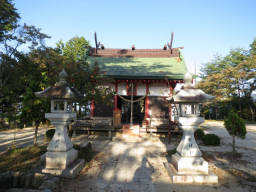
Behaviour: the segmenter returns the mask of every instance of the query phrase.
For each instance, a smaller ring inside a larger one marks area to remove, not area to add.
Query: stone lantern
[[[51,122],[56,128],[55,133],[47,148],[46,157],[46,167],[42,171],[42,172],[56,175],[60,175],[64,177],[73,177],[78,174],[82,167],[85,161],[77,159],[78,155],[78,151],[74,149],[71,141],[68,135],[67,131],[67,127],[72,121],[76,120],[76,113],[72,112],[72,101],[77,99],[81,97],[81,94],[75,89],[69,86],[67,82],[66,83],[67,74],[64,69],[59,73],[59,82],[56,83],[55,86],[47,88],[43,91],[35,93],[37,97],[46,97],[51,99],[51,113],[46,113],[45,118],[51,121]]]
[[[205,93],[201,90],[193,87],[192,83],[192,76],[190,73],[186,73],[184,77],[185,85],[171,98],[171,103],[178,105],[178,112],[179,116],[178,121],[183,132],[183,136],[176,150],[177,151],[171,158],[172,167],[175,169],[172,172],[172,181],[175,183],[218,183],[218,176],[214,175],[208,171],[208,162],[202,158],[202,154],[199,149],[194,137],[194,131],[198,128],[200,124],[204,122],[204,118],[200,116],[200,105],[215,98]]]

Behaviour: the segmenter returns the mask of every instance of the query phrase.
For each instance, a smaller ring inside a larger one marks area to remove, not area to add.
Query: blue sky
[[[106,48],[131,48],[132,44],[137,48],[161,48],[170,40],[171,32],[174,32],[174,47],[184,46],[183,53],[189,70],[194,73],[196,63],[198,69],[205,63],[211,60],[216,54],[221,55],[227,54],[230,49],[237,48],[243,48],[248,49],[250,44],[256,36],[256,0],[153,0],[125,0],[97,0],[93,1],[81,0],[14,0],[15,6],[20,14],[22,22],[42,28],[43,32],[53,37],[45,43],[53,47],[58,40],[66,41],[75,36],[84,36],[94,47],[94,32],[96,31],[100,42],[104,44]]]

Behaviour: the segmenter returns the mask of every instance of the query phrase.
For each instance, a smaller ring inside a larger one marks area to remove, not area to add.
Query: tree
[[[11,38],[11,32],[19,25],[17,24],[19,17],[20,19],[19,13],[18,15],[17,10],[14,6],[12,2],[12,0],[0,0],[0,38],[0,43],[5,39]]]
[[[21,122],[26,123],[24,124],[31,123],[35,128],[34,141],[34,145],[38,144],[37,143],[37,136],[38,130],[40,123],[44,121],[44,114],[50,109],[49,105],[49,101],[45,99],[35,97],[35,92],[40,91],[42,90],[42,86],[44,86],[43,77],[41,73],[41,69],[40,66],[33,62],[33,61],[30,57],[30,55],[23,55],[22,59],[20,61],[21,64],[23,69],[26,69],[22,72],[23,76],[21,78],[20,76],[20,81],[24,84],[23,89],[23,91],[21,97],[21,104],[22,108],[21,109],[20,118]]]
[[[75,62],[82,61],[86,61],[86,59],[87,59],[90,46],[89,42],[83,37],[79,37],[77,36],[70,39],[70,40],[65,43],[64,43],[61,41],[60,40],[57,44],[57,48],[59,48],[61,54],[68,57],[70,59],[74,60]]]
[[[70,85],[76,87],[84,96],[78,103],[79,111],[78,115],[81,115],[81,109],[84,108],[93,100],[96,102],[101,102],[103,101],[107,103],[111,103],[111,97],[112,93],[111,89],[103,85],[111,81],[111,79],[105,77],[103,73],[100,69],[97,63],[91,64],[88,63],[87,60],[88,55],[90,46],[88,41],[83,37],[74,37],[65,43],[61,41],[57,42],[57,47],[60,53],[65,59],[65,68],[69,75],[69,79]]]
[[[25,74],[35,74],[27,69],[31,68],[27,65],[31,64],[26,53],[18,52],[18,47],[22,45],[28,45],[29,50],[42,49],[44,46],[44,39],[49,37],[41,32],[38,28],[24,24],[24,26],[19,28],[19,32],[13,35],[14,39],[4,39],[4,50],[0,52],[0,105],[2,110],[2,116],[6,116],[10,120],[14,120],[20,112],[19,104],[22,102],[22,97],[25,92],[26,88],[25,78]]]
[[[250,111],[251,115],[251,119],[253,119],[256,108],[252,103],[251,93],[256,87],[256,63],[255,56],[253,55],[255,47],[255,42],[253,42],[249,51],[241,49],[237,49],[231,50],[229,54],[224,57],[217,57],[212,61],[208,63],[202,68],[202,72],[201,76],[202,80],[197,86],[202,89],[207,93],[215,96],[216,98],[214,106],[216,110],[215,112],[217,120],[217,110],[220,106],[228,108],[235,102],[235,107],[236,105],[240,116],[248,118],[247,112]],[[227,109],[221,110],[226,111]]]
[[[0,25],[0,41],[1,45],[0,58],[0,97],[1,117],[7,117],[10,125],[17,127],[17,121],[21,123],[35,122],[35,129],[34,144],[37,144],[37,135],[39,123],[44,119],[43,115],[45,102],[34,97],[34,92],[41,90],[42,81],[40,69],[39,65],[35,65],[29,57],[29,54],[22,52],[17,49],[21,46],[26,47],[25,50],[29,51],[45,49],[44,40],[50,37],[45,34],[41,33],[41,29],[24,24],[22,27],[17,24],[17,20],[19,17],[11,1],[0,0],[1,4],[0,11],[1,20]]]
[[[235,153],[235,138],[236,136],[241,138],[244,139],[246,134],[246,129],[245,122],[239,117],[237,113],[235,113],[232,109],[232,112],[231,110],[225,119],[224,118],[224,123],[225,127],[229,133],[233,138],[233,144],[232,142],[233,148],[233,157]]]

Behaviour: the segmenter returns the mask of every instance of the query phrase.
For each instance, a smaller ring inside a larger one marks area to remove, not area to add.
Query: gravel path
[[[35,128],[29,127],[27,128],[12,130],[0,131],[0,154],[12,146],[12,144],[15,143],[16,147],[21,148],[27,146],[33,145],[33,141]],[[38,144],[40,144],[44,143],[44,137],[46,129],[40,127],[38,133]],[[14,138],[15,138],[15,142],[14,143]]]

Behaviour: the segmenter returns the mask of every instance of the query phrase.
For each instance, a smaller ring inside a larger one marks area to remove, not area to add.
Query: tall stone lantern
[[[171,158],[171,163],[174,170],[172,170],[172,181],[175,183],[218,183],[218,176],[214,175],[208,171],[208,162],[202,158],[202,154],[199,149],[194,137],[194,131],[198,128],[200,124],[204,122],[204,118],[200,116],[200,104],[214,99],[214,97],[207,94],[201,90],[193,87],[192,83],[192,76],[190,73],[186,73],[184,77],[185,85],[171,98],[171,103],[178,105],[178,112],[179,116],[178,121],[183,132],[182,138],[176,150],[177,151]]]
[[[76,120],[76,113],[72,112],[72,101],[77,99],[82,96],[77,90],[69,86],[69,85],[66,81],[67,76],[68,76],[64,69],[59,73],[59,81],[54,86],[46,88],[46,89],[40,92],[35,93],[37,97],[44,97],[51,98],[51,112],[45,114],[45,118],[51,121],[51,122],[56,128],[55,133],[47,148],[46,157],[46,167],[41,172],[59,175],[66,177],[73,177],[78,174],[82,167],[85,161],[77,159],[78,155],[78,151],[74,149],[71,141],[68,135],[67,130],[67,125],[71,123],[72,120]]]

